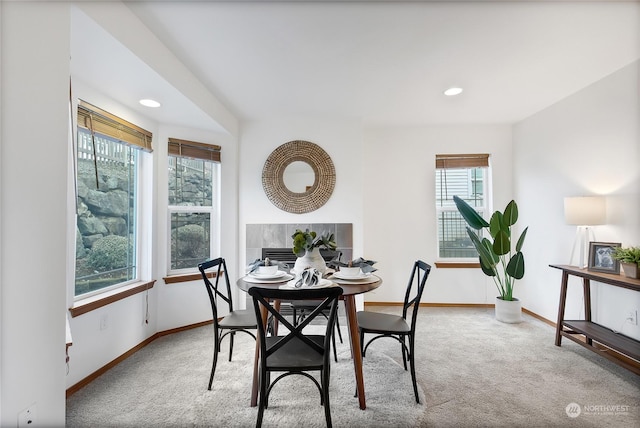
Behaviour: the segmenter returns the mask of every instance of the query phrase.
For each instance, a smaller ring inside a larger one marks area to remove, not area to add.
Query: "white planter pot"
[[[320,253],[319,248],[314,248],[310,251],[307,251],[304,256],[298,257],[294,265],[295,272],[301,272],[308,267],[312,267],[316,269],[323,274],[326,269],[326,264],[323,258]]]
[[[496,296],[495,305],[495,316],[497,320],[506,323],[518,323],[522,322],[522,306],[521,302],[517,299],[510,301],[505,301]]]

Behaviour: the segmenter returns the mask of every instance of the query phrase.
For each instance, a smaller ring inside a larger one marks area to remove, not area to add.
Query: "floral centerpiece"
[[[326,269],[326,264],[319,251],[321,249],[335,250],[337,248],[334,233],[324,233],[319,237],[316,232],[306,229],[304,231],[297,229],[292,236],[293,244],[292,252],[298,257],[294,266],[295,272],[300,272],[309,267],[317,268],[322,274]]]

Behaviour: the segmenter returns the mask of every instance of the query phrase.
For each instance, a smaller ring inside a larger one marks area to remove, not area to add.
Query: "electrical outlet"
[[[18,427],[21,428],[27,427],[31,427],[35,425],[35,417],[36,403],[33,403],[32,405],[22,411],[18,415]]]
[[[629,312],[627,319],[633,325],[638,325],[638,312],[637,310],[633,310]]]

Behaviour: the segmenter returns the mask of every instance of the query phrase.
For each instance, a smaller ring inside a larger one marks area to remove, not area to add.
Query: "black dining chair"
[[[252,309],[238,310],[234,310],[231,288],[226,265],[224,258],[217,258],[197,265],[201,274],[210,300],[213,317],[214,335],[214,346],[212,367],[208,386],[208,390],[211,390],[213,380],[216,368],[218,355],[220,351],[222,340],[229,334],[229,361],[232,360],[233,347],[235,334],[239,332],[244,332],[256,339],[256,335],[251,330],[257,330],[257,324],[255,313]],[[222,299],[228,306],[229,313],[219,320],[217,301],[218,297]],[[219,290],[219,283],[222,276],[224,279],[224,283],[226,294]],[[213,273],[215,281],[213,285],[208,277]]]
[[[292,318],[295,325],[305,319],[308,313],[312,311],[317,306],[317,302],[304,300],[292,301],[290,304],[292,311]],[[341,344],[343,343],[343,338],[342,338],[338,314],[336,317],[335,328]],[[337,363],[337,351],[335,337],[335,333],[332,337],[334,359]],[[327,321],[328,319],[327,310],[320,313]]]
[[[297,257],[292,251],[290,247],[285,248],[262,248],[262,259],[268,258],[282,262],[295,263]],[[316,307],[316,302],[302,301],[283,302],[291,308],[293,321],[295,325],[305,318],[306,314]],[[329,267],[334,262],[340,262],[342,255],[342,251],[336,250],[320,249],[320,253]],[[336,316],[336,329],[340,343],[343,343],[343,340],[340,327],[339,316]],[[334,334],[332,339],[333,343],[333,349],[334,359],[337,363],[337,351]],[[327,311],[323,311],[324,318],[328,319]]]
[[[283,336],[267,336],[265,327],[262,323],[258,324],[258,340],[260,345],[259,380],[259,407],[256,426],[261,428],[264,412],[268,405],[269,394],[278,381],[289,375],[302,375],[312,380],[320,391],[320,404],[324,406],[325,419],[328,428],[332,427],[330,408],[329,390],[330,370],[330,349],[339,298],[343,291],[341,287],[329,287],[313,289],[294,290],[253,287],[247,292],[253,297],[255,316],[261,319],[261,310],[265,309],[289,332]],[[268,302],[273,299],[293,301],[304,300],[316,301],[318,306],[296,325],[290,322]],[[329,310],[328,320],[324,328],[324,334],[305,334],[304,330],[325,309]],[[271,372],[281,372],[279,376],[271,382],[270,376]],[[314,377],[307,372],[319,372],[320,382]]]
[[[426,262],[419,260],[414,263],[404,298],[402,316],[369,311],[360,311],[356,313],[360,339],[362,355],[365,358],[366,350],[373,341],[383,337],[390,337],[400,342],[401,346],[404,369],[407,370],[407,359],[409,363],[416,402],[420,404],[415,373],[415,329],[420,302],[431,267]],[[376,336],[370,339],[365,346],[364,337],[366,333],[376,334]],[[407,315],[410,308],[411,314],[410,325],[407,321]],[[410,343],[407,348],[406,337]]]

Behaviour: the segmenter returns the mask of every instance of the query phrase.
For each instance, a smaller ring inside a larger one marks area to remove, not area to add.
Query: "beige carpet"
[[[348,343],[339,345],[339,361],[331,366],[331,405],[334,427],[640,427],[640,377],[625,370],[565,339],[562,347],[553,346],[555,330],[528,315],[522,324],[510,325],[495,321],[492,309],[446,308],[421,308],[418,322],[417,369],[422,404],[418,405],[414,401],[409,373],[402,369],[398,342],[386,339],[379,340],[371,346],[363,363],[368,409],[362,411],[358,409]],[[257,410],[248,406],[254,343],[247,335],[239,335],[232,363],[222,353],[212,391],[206,391],[211,360],[211,327],[207,326],[158,339],[75,394],[67,400],[67,427],[133,426],[140,427],[249,427],[255,425]],[[269,407],[265,413],[263,427],[325,427],[323,413],[316,387],[304,378],[290,377],[281,381],[273,390]],[[399,308],[374,308],[379,311],[397,312]]]

